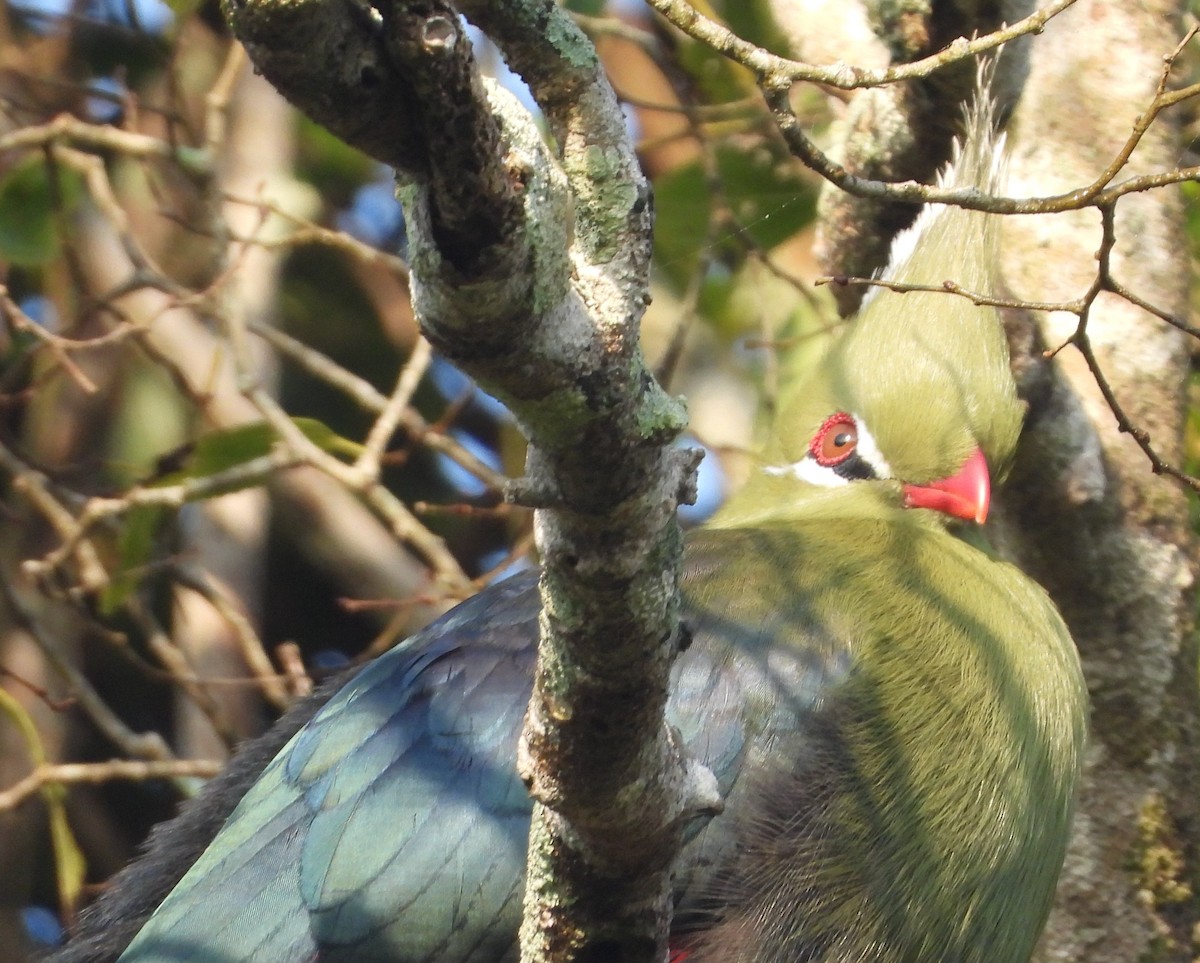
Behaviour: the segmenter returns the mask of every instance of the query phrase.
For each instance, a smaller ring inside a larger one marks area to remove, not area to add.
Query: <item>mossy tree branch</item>
[[[637,334],[648,296],[652,208],[616,99],[588,40],[551,0],[521,4],[465,2],[460,10],[499,44],[511,66],[525,78],[551,126],[558,152],[549,151],[531,115],[510,95],[481,80],[457,10],[437,0],[380,5],[231,0],[226,13],[260,70],[301,109],[346,140],[395,167],[407,216],[413,298],[423,332],[437,348],[510,406],[530,441],[526,477],[510,488],[509,497],[540,508],[536,528],[544,566],[542,638],[535,688],[520,749],[520,768],[535,800],[522,952],[526,960],[569,960],[612,953],[624,960],[661,960],[670,922],[670,873],[684,821],[720,805],[711,776],[687,762],[664,718],[670,668],[680,643],[676,570],[682,544],[674,513],[677,501],[691,497],[696,456],[673,446],[685,422],[683,408],[659,388],[643,362]]]

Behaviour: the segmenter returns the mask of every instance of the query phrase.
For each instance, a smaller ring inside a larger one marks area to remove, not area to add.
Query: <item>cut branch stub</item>
[[[453,8],[441,1],[383,5],[383,20],[388,50],[413,104],[419,138],[427,162],[419,173],[429,184],[432,201],[431,226],[442,257],[467,279],[498,270],[508,272],[512,266],[496,264],[489,256],[493,246],[506,241],[522,226],[521,172],[507,167],[499,127],[486,97],[467,33]]]

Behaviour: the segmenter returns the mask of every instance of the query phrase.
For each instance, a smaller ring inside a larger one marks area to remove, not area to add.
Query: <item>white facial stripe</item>
[[[803,459],[792,466],[792,470],[795,477],[813,484],[825,487],[837,487],[849,484],[849,480],[836,473],[831,467],[821,465],[810,455],[806,455]]]
[[[777,466],[764,466],[763,471],[768,474],[778,476],[789,475],[812,484],[824,487],[836,487],[848,484],[849,480],[836,473],[833,468],[821,465],[807,452],[801,460],[787,465]],[[851,413],[856,423],[858,440],[856,452],[873,470],[877,478],[892,478],[892,471],[871,433],[858,415]]]
[[[775,476],[791,476],[818,486],[833,487],[848,484],[848,480],[836,474],[832,469],[818,464],[807,454],[803,459],[797,462],[781,466],[763,466],[764,473]]]
[[[858,435],[857,453],[871,466],[878,478],[893,478],[891,468],[865,424],[858,415],[852,413],[857,425]]]

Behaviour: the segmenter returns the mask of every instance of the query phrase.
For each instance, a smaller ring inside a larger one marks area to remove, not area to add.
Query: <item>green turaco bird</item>
[[[712,523],[688,540],[683,588],[693,644],[680,656],[669,714],[691,750],[715,772],[726,800],[725,812],[694,828],[679,868],[673,954],[689,963],[1024,963],[1046,918],[1064,855],[1085,732],[1085,693],[1072,640],[1045,593],[1024,574],[953,534],[985,519],[991,473],[1006,469],[1023,421],[996,312],[955,295],[876,289],[855,323],[781,409],[760,469]],[[517,739],[529,694],[537,631],[536,573],[525,573],[489,589],[374,663],[254,748],[177,827],[160,834],[147,863],[128,872],[58,959],[109,960],[140,927],[121,960],[292,963],[299,961],[497,961],[515,959],[529,803],[515,770]],[[994,218],[945,208],[926,212],[898,250],[888,275],[894,281],[990,290],[996,249]],[[950,182],[993,188],[993,148],[982,108]],[[195,863],[142,926],[159,896],[193,859]]]

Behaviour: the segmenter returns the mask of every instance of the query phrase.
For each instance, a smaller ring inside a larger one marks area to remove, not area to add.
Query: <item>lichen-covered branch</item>
[[[267,0],[243,0],[228,6],[231,21],[263,72],[312,117],[324,122],[326,91],[344,82],[346,49],[372,68],[375,84],[401,106],[390,130],[331,129],[396,167],[408,224],[413,300],[423,331],[433,345],[509,405],[531,442],[525,477],[509,487],[509,497],[540,508],[536,529],[543,562],[543,639],[519,764],[535,801],[523,945],[526,960],[581,959],[612,951],[625,960],[661,960],[670,916],[670,871],[684,821],[719,804],[711,778],[686,761],[664,719],[670,667],[680,643],[675,572],[682,543],[673,513],[678,500],[690,496],[696,456],[673,445],[686,420],[681,406],[656,384],[641,356],[637,325],[648,301],[651,205],[619,108],[590,42],[554,3],[463,3],[460,10],[499,45],[510,65],[524,77],[549,123],[558,151],[552,154],[532,117],[510,94],[479,81],[468,39],[452,8],[436,2],[397,3],[355,20],[357,8],[276,4]],[[323,29],[338,39],[297,63],[285,52]],[[382,110],[382,105],[356,90],[349,109]],[[328,25],[333,10],[348,23]]]

